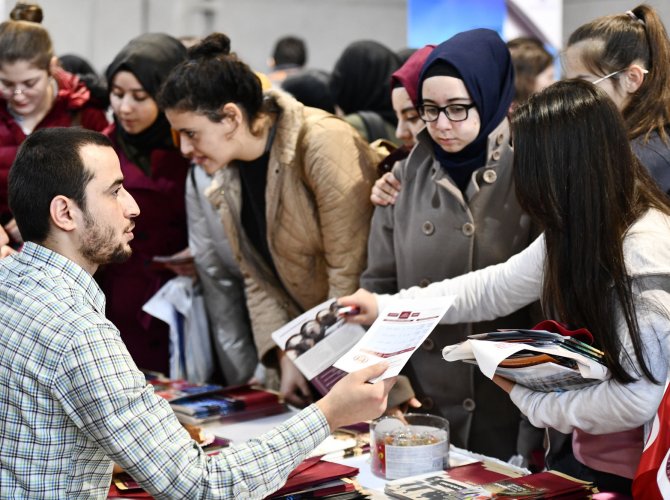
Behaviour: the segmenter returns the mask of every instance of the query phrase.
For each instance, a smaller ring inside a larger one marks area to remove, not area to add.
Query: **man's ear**
[[[52,200],[50,204],[50,217],[53,224],[54,225],[64,231],[70,232],[78,227],[78,223],[82,220],[81,211],[74,201],[71,199],[62,195],[57,195]]]
[[[621,80],[624,90],[629,94],[635,93],[640,87],[644,81],[645,75],[648,71],[644,69],[638,64],[633,64],[623,72],[623,76]]]

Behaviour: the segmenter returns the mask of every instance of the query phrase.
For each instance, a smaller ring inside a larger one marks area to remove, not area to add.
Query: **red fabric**
[[[565,336],[573,337],[582,342],[592,345],[594,340],[593,336],[589,330],[585,328],[581,328],[574,330],[569,330],[565,325],[554,320],[544,320],[533,327],[532,330],[542,330],[547,331]]]
[[[185,186],[189,163],[177,150],[154,150],[151,157],[151,177],[147,176],[140,168],[129,160],[114,140],[115,126],[111,125],[105,132],[112,140],[120,160],[125,189],[133,196],[140,209],[140,215],[135,221],[134,238],[131,244],[134,253],[126,263],[106,266],[96,276],[106,297],[106,315],[119,329],[123,340],[138,367],[168,374],[169,362],[169,329],[167,324],[143,312],[141,307],[174,275],[171,271],[153,269],[151,265],[152,257],[159,255],[170,255],[182,250],[188,246],[185,204]]]
[[[426,46],[414,52],[401,67],[392,74],[391,79],[391,89],[395,88],[398,84],[405,88],[414,106],[418,106],[418,90],[419,78],[423,64],[436,45],[426,45]]]
[[[104,111],[90,103],[90,93],[87,87],[79,81],[78,77],[62,70],[57,70],[52,74],[58,85],[58,94],[51,109],[34,129],[71,126],[74,116],[78,115],[78,122],[82,127],[93,130],[102,131],[109,125]],[[9,211],[7,196],[7,181],[9,170],[15,158],[18,148],[26,137],[21,128],[7,109],[7,100],[0,98],[0,217],[9,217]]]
[[[670,465],[669,461],[670,447],[670,394],[666,382],[666,390],[658,410],[633,481],[632,490],[634,498],[655,500],[670,497]]]

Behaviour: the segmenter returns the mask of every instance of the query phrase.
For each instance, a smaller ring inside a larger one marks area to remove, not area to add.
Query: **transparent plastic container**
[[[374,474],[386,479],[395,479],[445,469],[448,465],[449,435],[449,424],[447,420],[438,416],[425,414],[409,413],[404,415],[405,422],[395,417],[382,417],[370,423],[371,457],[371,467]]]

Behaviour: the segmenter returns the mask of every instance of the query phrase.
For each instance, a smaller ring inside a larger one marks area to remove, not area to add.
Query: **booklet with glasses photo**
[[[573,331],[554,321],[543,321],[532,329],[504,330],[472,335],[464,342],[444,347],[443,356],[446,361],[462,361],[477,364],[484,375],[492,379],[494,375],[499,375],[531,389],[544,392],[550,392],[577,389],[600,383],[609,377],[609,371],[603,361],[604,353],[592,345],[594,337],[584,328]]]
[[[453,297],[440,297],[433,299],[400,299],[390,302],[388,307],[380,313],[377,319],[366,332],[362,326],[345,322],[345,315],[355,313],[348,307],[342,307],[334,300],[327,301],[309,310],[272,334],[273,341],[289,356],[300,371],[323,396],[330,388],[347,373],[384,361],[388,362],[389,368],[377,380],[396,376],[416,349],[426,339],[453,302]]]

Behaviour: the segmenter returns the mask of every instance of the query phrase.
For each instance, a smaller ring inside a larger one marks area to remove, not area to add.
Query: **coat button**
[[[475,228],[474,224],[468,222],[462,225],[462,233],[466,236],[471,236],[475,233]]]
[[[501,145],[504,139],[504,135],[505,134],[501,133],[496,137],[496,143],[497,145]]]
[[[483,176],[484,181],[489,184],[493,184],[497,179],[497,174],[495,170],[489,169],[484,171]]]
[[[435,345],[434,341],[430,338],[428,338],[422,343],[421,348],[427,351],[431,351],[434,349]]]
[[[471,412],[475,410],[476,405],[473,399],[469,398],[467,398],[463,401],[462,405],[465,410]]]
[[[422,409],[429,410],[431,410],[434,406],[434,401],[429,397],[425,397],[421,399],[420,400],[420,401],[422,405]]]
[[[429,236],[433,234],[435,230],[434,224],[429,221],[427,221],[422,224],[422,231],[425,235]]]
[[[501,154],[499,150],[495,150],[492,155],[491,158],[493,161],[496,161],[500,159],[500,156]]]
[[[429,279],[427,278],[423,278],[425,279],[420,280],[419,285],[422,288],[424,288],[431,284],[433,282]]]

